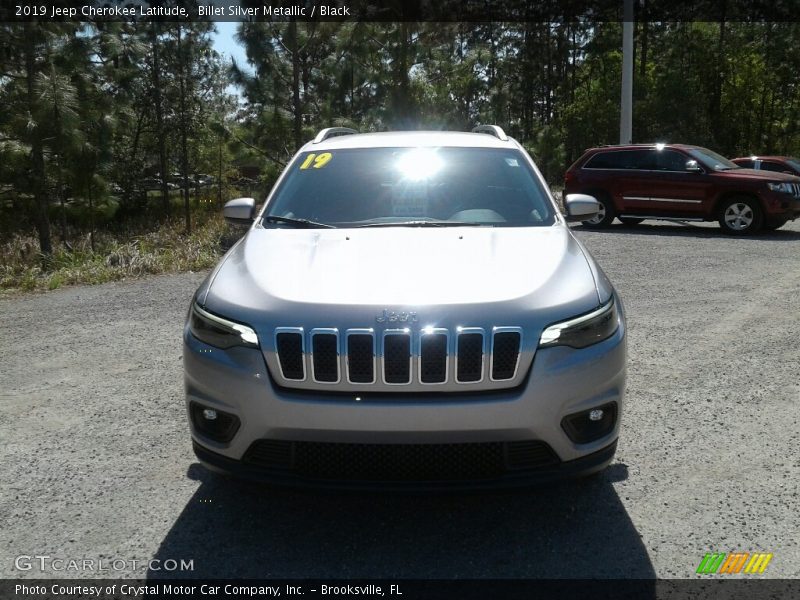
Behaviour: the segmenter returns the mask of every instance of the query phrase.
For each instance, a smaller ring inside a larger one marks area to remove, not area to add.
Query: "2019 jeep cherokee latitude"
[[[624,308],[607,277],[567,226],[533,161],[520,145],[495,126],[482,126],[471,133],[417,132],[362,134],[339,128],[324,130],[295,154],[256,217],[252,198],[232,200],[225,208],[226,218],[251,225],[249,231],[224,257],[194,295],[183,335],[186,403],[196,456],[211,469],[280,484],[454,488],[478,485],[510,485],[595,472],[605,467],[614,456],[624,398],[626,371]],[[579,196],[566,198],[566,212],[573,221],[591,217],[598,209],[594,199]]]

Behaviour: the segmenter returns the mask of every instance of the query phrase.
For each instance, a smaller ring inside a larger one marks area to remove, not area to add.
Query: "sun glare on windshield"
[[[430,149],[420,148],[408,151],[401,155],[397,161],[397,168],[401,173],[403,178],[414,181],[418,181],[428,179],[440,171],[444,163],[437,153]]]

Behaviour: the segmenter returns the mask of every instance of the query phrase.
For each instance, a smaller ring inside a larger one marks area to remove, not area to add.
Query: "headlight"
[[[790,194],[793,193],[792,184],[785,182],[777,182],[773,183],[767,183],[768,188],[772,191],[777,192],[786,193]]]
[[[190,319],[190,332],[198,339],[214,347],[225,349],[235,346],[241,346],[257,348],[259,344],[257,334],[251,327],[225,319],[207,312],[194,303],[191,310]]]
[[[539,347],[568,346],[575,348],[583,348],[602,341],[610,337],[618,329],[618,315],[613,296],[610,301],[595,311],[576,318],[551,325],[544,330],[540,338]]]

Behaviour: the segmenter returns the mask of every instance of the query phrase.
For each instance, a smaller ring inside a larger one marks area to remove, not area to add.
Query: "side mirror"
[[[701,168],[696,160],[688,160],[685,164],[685,170],[688,172],[699,173],[703,172]]]
[[[226,220],[233,225],[246,226],[252,224],[255,214],[255,200],[252,198],[236,198],[226,203],[223,209],[223,215]]]
[[[591,219],[597,215],[600,209],[600,205],[594,197],[584,194],[568,194],[564,200],[564,204],[567,222],[586,221]]]

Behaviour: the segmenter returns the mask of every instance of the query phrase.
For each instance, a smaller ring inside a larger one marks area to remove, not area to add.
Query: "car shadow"
[[[450,579],[473,578],[624,578],[654,580],[654,570],[639,535],[616,492],[614,484],[627,478],[627,467],[617,462],[597,476],[524,491],[437,495],[286,491],[217,476],[194,463],[186,475],[202,483],[168,532],[154,559],[193,560],[193,571],[181,572],[149,571],[148,578],[176,577],[195,578],[313,578]]]
[[[781,229],[770,231],[764,230],[753,235],[733,236],[723,233],[720,228],[712,224],[701,224],[693,222],[654,222],[650,223],[646,222],[635,226],[631,226],[615,223],[610,226],[600,229],[588,228],[578,224],[571,228],[576,232],[630,235],[649,235],[706,238],[712,238],[733,239],[745,241],[795,241],[800,240],[800,231]]]

